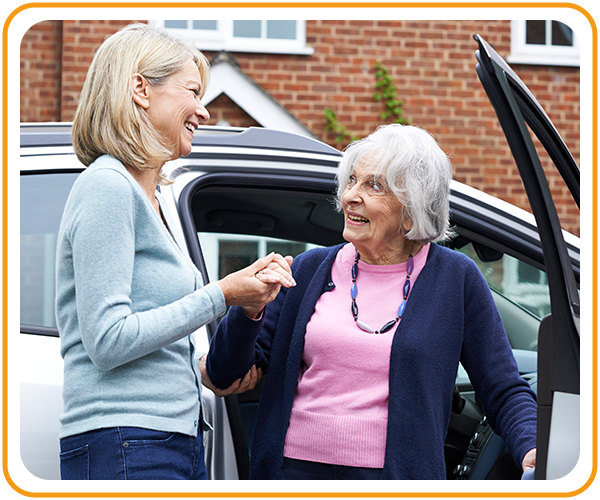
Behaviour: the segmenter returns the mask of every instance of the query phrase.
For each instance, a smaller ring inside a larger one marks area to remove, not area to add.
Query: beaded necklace
[[[354,319],[358,327],[369,334],[383,334],[390,330],[399,320],[403,315],[406,307],[408,295],[411,287],[410,276],[414,269],[414,262],[412,252],[410,254],[407,264],[407,275],[405,283],[403,287],[403,300],[398,309],[396,318],[383,325],[379,331],[375,330],[367,324],[358,319],[358,308],[356,301],[358,290],[356,283],[356,279],[358,275],[358,260],[360,259],[360,255],[357,250],[352,270],[352,279],[351,294],[352,302],[351,306]]]

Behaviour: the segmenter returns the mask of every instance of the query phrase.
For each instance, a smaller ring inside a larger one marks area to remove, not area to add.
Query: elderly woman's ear
[[[149,84],[147,80],[141,74],[137,73],[132,76],[131,83],[131,87],[132,97],[135,103],[144,109],[147,109],[149,106]]]

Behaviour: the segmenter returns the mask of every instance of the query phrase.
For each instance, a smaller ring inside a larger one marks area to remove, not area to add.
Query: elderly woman
[[[293,284],[287,261],[273,254],[218,282],[203,286],[201,275],[170,234],[168,214],[157,190],[164,162],[190,154],[194,130],[210,116],[200,102],[207,85],[208,61],[193,47],[139,23],[128,26],[106,40],[95,55],[84,84],[73,127],[73,145],[79,160],[88,167],[75,182],[65,207],[58,238],[56,311],[64,366],[64,410],[61,418],[60,443],[61,475],[63,479],[206,479],[202,433],[207,427],[201,414],[200,373],[192,335],[197,329],[224,314],[227,304],[261,308],[276,296],[280,286]],[[258,380],[255,368],[225,391],[245,390]],[[263,268],[268,272],[255,276]]]
[[[348,147],[339,168],[338,200],[345,215],[344,245],[312,250],[296,258],[292,268],[297,287],[282,290],[262,315],[259,307],[232,308],[213,337],[205,367],[206,375],[216,387],[226,387],[255,364],[268,374],[260,402],[251,455],[251,478],[265,479],[445,479],[444,442],[451,413],[452,394],[459,362],[466,368],[493,428],[500,434],[517,461],[526,469],[535,463],[536,429],[536,395],[519,375],[503,326],[487,285],[474,262],[459,253],[432,243],[447,238],[449,219],[449,186],[452,175],[451,163],[430,134],[414,126],[388,125]]]

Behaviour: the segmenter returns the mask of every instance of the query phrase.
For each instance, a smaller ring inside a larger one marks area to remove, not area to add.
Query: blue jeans
[[[61,480],[161,480],[176,479],[187,480],[206,480],[207,476],[204,458],[204,449],[201,430],[196,437],[177,433],[165,432],[133,427],[115,427],[100,429],[64,438],[60,442]]]
[[[284,463],[283,472],[286,480],[380,480],[383,469],[346,466],[329,464],[300,460],[284,457]]]

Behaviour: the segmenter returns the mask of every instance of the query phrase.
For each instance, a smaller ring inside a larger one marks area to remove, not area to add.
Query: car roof
[[[320,141],[307,137],[276,130],[257,127],[242,128],[236,127],[222,127],[205,125],[198,127],[194,135],[193,146],[201,146],[205,148],[216,147],[224,147],[240,149],[261,149],[273,151],[279,151],[319,154],[338,159],[343,155],[340,151]],[[71,146],[72,142],[71,130],[72,124],[68,122],[46,122],[42,123],[20,123],[20,146],[23,151],[32,148]]]

